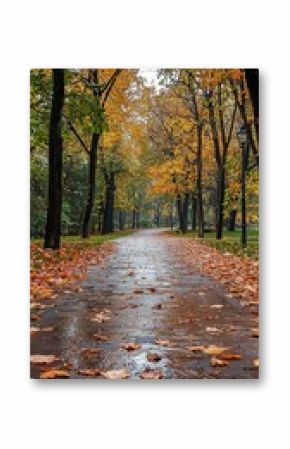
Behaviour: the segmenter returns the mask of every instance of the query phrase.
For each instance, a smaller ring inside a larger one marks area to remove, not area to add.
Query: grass
[[[235,254],[239,256],[246,256],[255,259],[259,259],[259,230],[256,228],[252,228],[247,230],[247,248],[243,249],[241,246],[241,230],[229,231],[224,228],[222,240],[216,240],[215,235],[215,231],[206,232],[203,239],[199,239],[201,243],[208,245],[217,249],[223,252],[229,252]],[[183,234],[178,231],[172,231],[173,234],[179,237],[187,237],[198,238],[197,232],[189,231]]]
[[[93,235],[88,238],[83,238],[80,236],[62,236],[61,241],[63,243],[71,243],[80,245],[84,245],[84,247],[99,245],[106,241],[110,240],[115,239],[129,235],[135,231],[130,229],[126,229],[122,231],[115,231],[117,232],[101,235]],[[31,243],[43,243],[43,238],[31,238]]]

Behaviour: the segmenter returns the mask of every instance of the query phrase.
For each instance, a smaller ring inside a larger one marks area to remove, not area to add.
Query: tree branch
[[[77,131],[73,124],[72,123],[68,118],[64,116],[64,119],[67,125],[70,130],[74,134],[78,141],[88,154],[90,154],[90,152],[89,148],[84,141]]]

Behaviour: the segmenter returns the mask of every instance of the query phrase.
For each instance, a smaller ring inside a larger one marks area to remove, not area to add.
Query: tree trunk
[[[179,194],[177,195],[176,204],[177,212],[179,223],[179,229],[182,230],[183,224],[182,206],[181,199],[181,195]]]
[[[224,208],[225,186],[225,171],[223,165],[221,165],[218,170],[218,175],[217,196],[217,204],[216,225],[216,239],[221,239],[222,237],[223,230],[224,214]]]
[[[259,70],[257,69],[245,69],[245,74],[246,80],[250,95],[252,103],[254,115],[255,131],[256,129],[257,138],[259,141]]]
[[[132,229],[135,229],[136,227],[136,212],[135,208],[133,208],[132,213]]]
[[[104,215],[102,233],[104,234],[114,232],[114,208],[115,186],[115,174],[116,173],[112,172],[108,175],[107,173],[105,176],[106,185],[105,192],[105,200]]]
[[[188,227],[188,216],[189,198],[189,193],[186,193],[184,196],[182,206],[182,221],[181,232],[184,233],[187,231]]]
[[[192,220],[192,230],[195,231],[196,229],[196,199],[195,194],[192,194],[192,218],[191,216]]]
[[[229,216],[227,225],[228,231],[235,231],[235,227],[236,221],[237,210],[231,210],[229,214]]]
[[[204,236],[204,215],[203,206],[202,183],[202,125],[198,124],[197,127],[197,138],[198,136],[197,143],[198,143],[197,148],[197,205],[198,225],[198,236],[201,238],[205,237]]]
[[[89,159],[89,168],[88,177],[89,185],[87,201],[83,224],[82,235],[83,238],[86,238],[90,236],[90,226],[95,197],[95,186],[96,174],[97,156],[98,144],[100,135],[94,132],[92,135],[91,145]]]
[[[53,92],[51,114],[50,118],[49,139],[49,175],[48,198],[47,218],[44,247],[47,248],[57,249],[60,247],[61,227],[62,190],[62,175],[63,155],[62,132],[61,134],[62,122],[62,117],[64,101],[64,69],[53,69]]]
[[[120,208],[119,211],[119,229],[120,231],[124,229],[123,214],[123,212]]]

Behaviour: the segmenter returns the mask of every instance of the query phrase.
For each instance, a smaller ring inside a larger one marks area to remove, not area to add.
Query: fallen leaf
[[[67,378],[69,377],[69,373],[67,370],[59,369],[51,369],[53,370],[46,371],[42,373],[41,372],[40,378],[43,379],[48,379],[63,378]]]
[[[131,343],[125,343],[121,345],[121,348],[126,350],[129,351],[137,350],[141,348],[141,345],[137,343],[133,342],[129,342]]]
[[[214,345],[209,345],[208,347],[204,349],[204,353],[208,354],[209,355],[218,355],[227,350],[229,349],[226,347],[222,347]]]
[[[99,341],[108,341],[109,339],[109,337],[103,335],[93,334],[94,337]]]
[[[251,335],[253,338],[259,338],[259,329],[257,328],[252,328],[251,331],[252,332]]]
[[[128,276],[131,276],[135,273],[131,270],[129,270],[127,273]]]
[[[147,353],[147,360],[150,362],[157,362],[161,360],[161,356],[157,353]]]
[[[210,308],[215,309],[222,309],[224,306],[220,304],[214,304],[210,306]]]
[[[81,369],[77,372],[81,375],[86,376],[96,376],[100,375],[101,371],[99,369],[95,368],[90,368],[86,369]]]
[[[157,304],[151,307],[154,309],[157,309],[158,310],[162,309],[162,304],[160,303],[158,304]]]
[[[216,367],[224,367],[228,365],[229,364],[226,360],[222,360],[218,358],[214,357],[212,357],[211,360],[211,366]]]
[[[217,332],[220,330],[218,328],[214,327],[206,327],[206,331],[209,332]]]
[[[164,346],[168,346],[170,343],[170,341],[168,340],[158,339],[154,341],[156,342],[155,343],[158,345]]]
[[[230,353],[224,352],[219,355],[219,356],[220,359],[225,360],[239,360],[241,359],[241,355],[237,354]]]
[[[54,355],[42,355],[34,354],[36,355],[31,355],[30,358],[31,363],[47,364],[52,363],[61,359],[58,357]]]
[[[164,377],[163,372],[159,369],[153,369],[147,368],[140,374],[140,378],[143,379],[161,379]]]
[[[194,352],[200,352],[202,351],[203,353],[204,349],[204,346],[190,346],[186,348],[189,349],[187,350]]]
[[[101,374],[104,378],[113,380],[124,379],[128,378],[129,377],[129,373],[127,369],[126,368],[122,368],[124,369],[116,370],[102,371]]]
[[[156,288],[152,287],[151,287],[149,288],[148,288],[150,292],[153,292],[151,293],[156,292]]]
[[[144,293],[144,290],[139,288],[135,289],[133,291],[134,294],[140,294]]]
[[[259,368],[259,358],[255,358],[257,359],[254,359],[253,364],[255,368]]]

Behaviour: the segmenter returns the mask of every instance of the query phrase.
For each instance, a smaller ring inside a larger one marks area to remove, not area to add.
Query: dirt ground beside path
[[[38,319],[32,322],[31,350],[32,357],[31,378],[130,378],[134,379],[147,378],[258,378],[258,310],[256,304],[248,304],[252,301],[241,301],[227,290],[222,283],[207,276],[198,269],[198,251],[191,250],[190,256],[196,261],[190,264],[187,245],[182,243],[183,239],[168,237],[158,230],[142,230],[116,241],[116,248],[102,263],[91,266],[86,279],[79,283],[78,291],[61,293],[58,297],[45,301],[45,307],[40,311]]]

